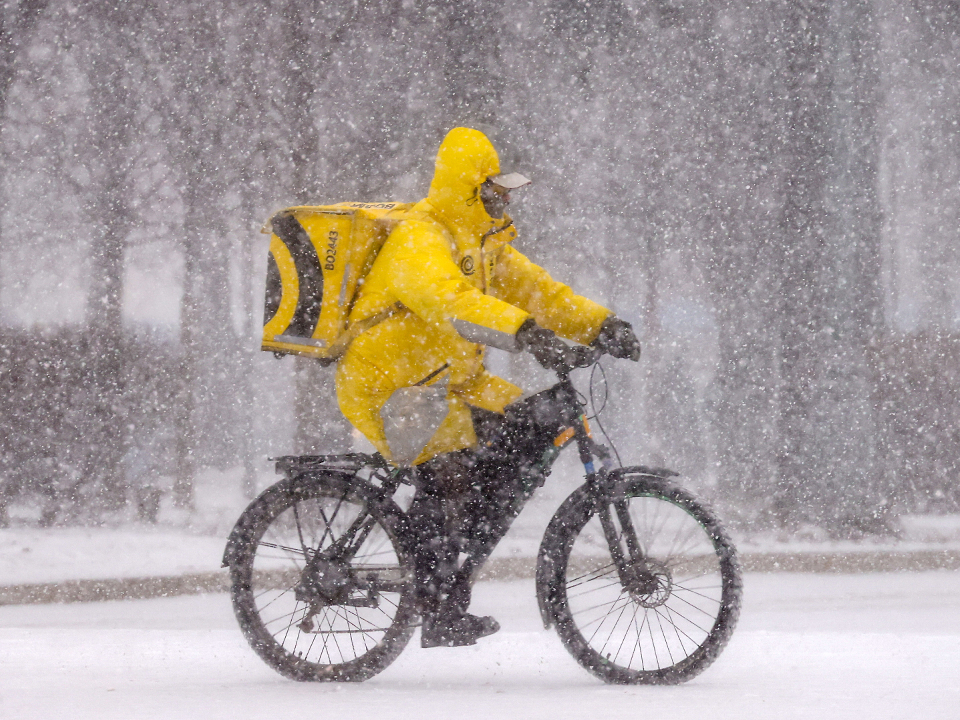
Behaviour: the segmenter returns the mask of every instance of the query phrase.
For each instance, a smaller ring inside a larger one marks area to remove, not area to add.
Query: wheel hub
[[[348,600],[355,585],[351,575],[348,563],[342,560],[322,558],[318,557],[309,562],[302,573],[299,583],[294,588],[296,600],[313,605],[334,605],[343,604]]]
[[[643,607],[648,608],[653,608],[663,605],[670,597],[672,590],[672,577],[667,566],[658,561],[647,559],[629,568],[626,580],[625,588],[633,600]]]

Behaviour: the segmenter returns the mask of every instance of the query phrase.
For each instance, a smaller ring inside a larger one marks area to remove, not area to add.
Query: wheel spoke
[[[695,627],[702,632],[705,637],[709,633],[708,629],[700,627],[681,614],[676,609],[672,609],[668,606],[664,606],[669,620],[678,636],[678,641],[680,641],[680,634],[687,638],[692,644],[693,642],[695,648],[699,647],[700,643],[683,630],[681,630],[678,624],[673,620],[672,615],[678,615],[687,622]]]
[[[644,669],[645,665],[643,658],[643,652],[641,640],[643,626],[647,619],[647,613],[644,613],[642,622],[638,628],[636,622],[636,613],[634,613],[633,624],[636,631],[637,639],[634,645],[628,665],[629,669],[633,667],[633,661],[636,653],[639,651],[640,655],[640,667]]]
[[[619,578],[609,581],[605,584],[591,587],[591,589],[572,594],[568,593],[568,599],[581,598],[597,592],[601,592],[610,588],[621,587]]]
[[[335,609],[334,612],[337,616],[342,617],[349,629],[341,632],[352,636],[358,634],[362,636],[368,636],[373,639],[370,633],[380,631],[376,628],[370,629],[364,629],[361,623],[362,622],[359,615],[359,609],[355,608],[354,609],[358,619],[356,623],[351,621],[349,615],[349,609],[343,606],[341,616],[339,611]]]
[[[261,612],[275,602],[281,599],[286,593],[291,592],[294,588],[289,587],[279,593],[275,598],[265,605],[259,607],[259,611]],[[252,599],[256,600],[270,592],[276,592],[275,588],[268,587],[261,592],[254,595]]]
[[[304,658],[308,660],[318,637],[320,633],[315,633],[311,639],[310,643],[306,651],[303,656]]]
[[[306,606],[298,601],[294,610],[274,617],[268,620],[264,620],[264,625],[266,626],[273,625],[287,618],[291,618],[290,622],[284,627],[288,628],[296,624],[292,618],[296,614],[301,612],[301,606],[304,605],[303,614],[297,622],[302,622],[305,618],[310,606]],[[278,635],[285,628],[282,628],[274,633],[274,636]]]
[[[304,557],[306,557],[308,552],[306,543],[304,541],[299,513],[299,503],[293,503],[293,512],[298,536]]]
[[[605,606],[610,604],[610,609],[598,618],[584,622],[582,625],[578,624],[581,629],[585,630],[590,627],[593,623],[598,622],[602,623],[605,618],[622,607],[628,606],[633,601],[628,597],[624,598],[622,594],[618,598],[611,602],[601,604],[575,612],[573,616],[581,615]],[[623,606],[616,606],[621,599],[625,600]]]
[[[670,664],[675,666],[676,662],[674,658],[666,632],[663,626],[663,619],[661,614],[656,607],[653,611],[657,620],[658,626],[660,630],[660,633],[663,638],[665,649],[670,659]]]
[[[322,506],[318,503],[318,512],[321,518],[324,522],[324,532],[317,544],[318,548],[322,548],[324,541],[329,533],[332,542],[334,542],[333,535],[332,524],[340,510],[345,499],[345,494],[337,499],[338,500],[330,519],[327,519],[326,515],[323,510]]]
[[[292,555],[303,556],[305,559],[308,551],[282,545],[271,543],[261,541],[259,545],[261,547],[281,550]],[[277,556],[280,557],[287,557],[285,556]]]
[[[589,582],[599,577],[607,575],[615,569],[614,563],[610,563],[608,564],[584,574],[567,580],[567,587],[572,588],[584,583]],[[599,575],[594,574],[599,573]],[[589,576],[594,575],[594,577]]]
[[[688,605],[692,608],[712,619],[715,618],[715,613],[709,612],[694,604],[682,597],[676,594],[676,591],[674,591],[673,597],[682,602]],[[713,602],[718,606],[721,604],[720,601],[714,601],[709,598],[707,598]],[[701,597],[707,597],[701,595]]]
[[[588,642],[592,642],[593,639],[602,627],[605,621],[616,611],[612,609],[600,618],[600,623],[594,631]],[[614,624],[614,630],[624,612],[629,605],[629,601],[620,608],[620,612],[617,616],[617,620]],[[606,643],[600,648],[601,655]],[[611,604],[616,604],[616,600]]]

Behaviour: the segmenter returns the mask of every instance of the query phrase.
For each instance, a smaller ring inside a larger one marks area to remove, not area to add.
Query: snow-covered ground
[[[730,645],[714,666],[692,682],[678,687],[612,687],[593,679],[565,653],[556,635],[540,626],[531,580],[479,583],[474,608],[497,615],[504,630],[470,648],[421,650],[415,640],[389,669],[366,683],[354,685],[297,684],[272,673],[245,644],[234,622],[227,595],[214,595],[123,602],[0,607],[0,718],[25,719],[197,718],[238,720],[287,717],[347,718],[354,720],[401,718],[711,718],[731,720],[817,718],[952,720],[960,716],[960,572],[817,574],[747,574],[743,617]]]
[[[421,650],[415,638],[396,663],[379,676],[361,685],[299,685],[277,676],[254,655],[239,634],[226,594],[117,602],[0,606],[0,715],[1,719],[226,718],[233,720],[303,716],[357,720],[399,718],[710,718],[740,720],[759,718],[960,719],[960,570],[951,571],[844,574],[747,573],[742,621],[728,649],[704,675],[681,687],[608,687],[588,675],[566,654],[554,632],[541,628],[531,579],[479,583],[474,608],[498,616],[504,630],[472,648]],[[181,575],[218,571],[226,534],[245,503],[232,479],[213,478],[198,487],[198,508],[190,517],[168,509],[158,526],[38,529],[25,519],[0,532],[0,585]],[[802,542],[761,536],[738,538],[744,554],[763,553],[953,552],[960,548],[960,517],[904,518],[901,541],[838,543],[812,539]],[[496,554],[503,558],[532,558],[548,518],[574,484],[562,480],[532,501]]]
[[[49,583],[67,580],[86,580],[176,575],[212,571],[219,568],[226,538],[169,528],[126,528],[114,529],[92,528],[15,528],[0,530],[0,586],[28,583]]]

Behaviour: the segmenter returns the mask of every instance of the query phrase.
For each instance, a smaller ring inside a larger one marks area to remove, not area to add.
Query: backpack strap
[[[343,354],[350,343],[360,335],[395,314],[401,307],[400,302],[380,312],[350,324],[345,332],[340,335],[335,343],[330,346],[328,353],[330,362],[338,360]]]

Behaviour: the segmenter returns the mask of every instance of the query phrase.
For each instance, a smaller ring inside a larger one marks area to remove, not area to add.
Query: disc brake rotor
[[[655,560],[647,559],[635,565],[629,569],[626,588],[632,599],[644,608],[654,608],[663,605],[671,595],[673,586],[672,575],[665,564]]]

